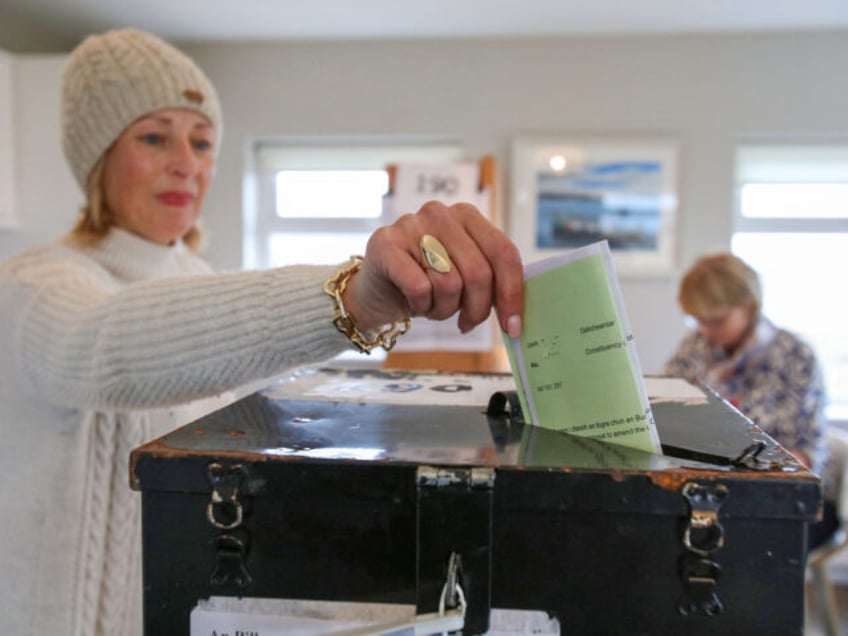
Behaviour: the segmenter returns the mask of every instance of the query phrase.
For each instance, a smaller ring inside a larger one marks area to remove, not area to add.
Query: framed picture
[[[609,242],[617,273],[620,277],[672,275],[674,269],[675,233],[678,203],[677,188],[677,144],[665,138],[569,135],[522,137],[513,139],[511,151],[511,203],[509,231],[527,262],[605,239]]]

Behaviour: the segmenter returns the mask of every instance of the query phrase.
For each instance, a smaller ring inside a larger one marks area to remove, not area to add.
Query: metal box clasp
[[[684,585],[683,594],[677,605],[679,612],[684,615],[714,616],[721,613],[724,607],[716,592],[721,567],[711,556],[723,547],[725,538],[724,529],[719,517],[719,510],[728,494],[728,488],[722,484],[689,482],[682,488],[682,495],[686,499],[689,509],[689,515],[684,527],[682,542],[686,552],[680,560],[680,576]]]

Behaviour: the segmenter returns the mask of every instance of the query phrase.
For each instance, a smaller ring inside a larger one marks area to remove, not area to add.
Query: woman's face
[[[726,351],[731,351],[740,345],[751,327],[755,312],[754,308],[750,306],[735,306],[719,317],[708,319],[696,318],[699,332],[714,345],[722,346]]]
[[[207,188],[214,173],[215,155],[214,151],[215,133],[205,116],[191,110],[174,108],[154,111],[133,122],[122,133],[106,153],[103,178],[105,202],[112,215],[115,225],[153,242],[163,245],[171,245],[190,230],[199,215]]]

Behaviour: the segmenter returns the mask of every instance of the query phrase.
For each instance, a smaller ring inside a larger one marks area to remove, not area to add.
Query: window
[[[244,263],[247,268],[267,267],[294,264],[322,264],[339,263],[352,254],[363,253],[368,237],[377,227],[391,222],[383,213],[383,196],[388,192],[389,182],[386,166],[403,162],[446,162],[462,158],[459,144],[441,140],[400,140],[391,142],[354,139],[316,139],[318,140],[265,141],[255,144],[253,162],[253,201],[246,201]]]
[[[764,291],[764,313],[777,324],[797,333],[813,346],[822,365],[830,401],[828,416],[834,420],[848,420],[848,330],[845,323],[848,316],[848,299],[843,278],[848,272],[848,145],[803,145],[746,144],[738,148],[736,166],[736,228],[732,242],[732,251],[745,260],[760,273]]]
[[[295,264],[338,264],[354,254],[364,254],[367,241],[373,230],[392,221],[384,212],[383,199],[389,187],[388,165],[403,163],[443,163],[462,159],[462,150],[458,143],[436,139],[367,140],[334,138],[301,140],[263,141],[255,144],[250,160],[252,165],[245,182],[244,263],[245,268],[262,268]],[[378,364],[386,357],[382,350],[375,350],[366,362],[354,351],[340,355],[339,359]]]

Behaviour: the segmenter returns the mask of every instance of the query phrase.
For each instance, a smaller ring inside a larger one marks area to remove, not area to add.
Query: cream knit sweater
[[[305,362],[321,361],[343,350],[348,342],[330,325],[331,304],[321,288],[332,267],[303,267],[212,275],[202,261],[180,247],[161,247],[115,229],[102,242],[84,250],[64,241],[28,250],[0,264],[0,472],[0,512],[0,633],[18,636],[135,636],[141,633],[140,528],[139,495],[128,488],[128,455],[131,449],[224,403],[225,393]]]

